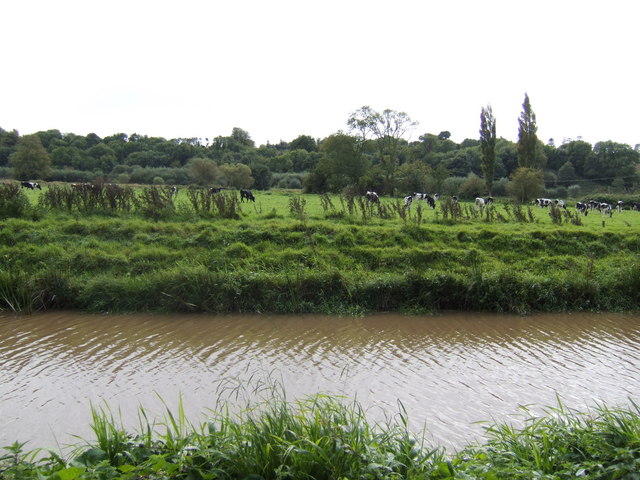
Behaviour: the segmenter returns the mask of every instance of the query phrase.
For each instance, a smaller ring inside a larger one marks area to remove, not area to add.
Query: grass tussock
[[[541,416],[535,416],[525,409],[524,426],[516,428],[506,422],[487,426],[485,440],[454,453],[430,445],[407,429],[408,418],[401,405],[396,421],[372,425],[357,402],[346,403],[345,399],[319,394],[293,402],[277,398],[232,415],[224,406],[199,425],[193,425],[185,416],[182,402],[174,414],[168,408],[163,422],[150,422],[145,409],[140,408],[138,433],[127,433],[108,408],[92,408],[92,426],[96,439],[76,447],[68,459],[55,452],[24,451],[24,445],[17,442],[5,448],[0,460],[0,472],[5,479],[34,478],[77,479],[279,479],[447,479],[634,479],[640,467],[640,409],[633,401],[627,409],[613,409],[601,404],[587,414],[566,409],[560,401]]]

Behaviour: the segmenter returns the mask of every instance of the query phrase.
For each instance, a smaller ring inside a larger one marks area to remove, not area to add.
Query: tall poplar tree
[[[517,148],[518,156],[518,162],[520,167],[533,168],[537,167],[536,163],[536,153],[538,140],[537,135],[537,131],[536,118],[535,114],[532,110],[528,95],[525,92],[525,98],[522,106],[523,110],[518,121],[519,127]]]
[[[489,195],[492,195],[492,187],[496,161],[496,120],[493,115],[491,106],[489,104],[486,108],[482,106],[481,113],[480,140],[480,145],[482,161],[481,166],[483,173],[486,187]]]

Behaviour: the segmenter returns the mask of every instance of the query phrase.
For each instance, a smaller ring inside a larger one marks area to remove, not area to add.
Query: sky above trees
[[[411,140],[426,132],[450,131],[454,141],[479,137],[481,107],[491,105],[497,124],[497,136],[516,141],[523,94],[528,93],[538,121],[538,137],[543,141],[582,138],[591,143],[608,140],[634,145],[640,141],[635,114],[640,108],[640,97],[637,93],[636,26],[640,3],[629,1],[598,2],[573,0],[528,2],[463,0],[455,2],[333,0],[300,2],[295,0],[197,1],[115,1],[107,2],[26,0],[4,4],[0,35],[4,48],[1,87],[0,127],[26,134],[53,129],[85,135],[93,131],[102,137],[121,132],[173,138],[186,137],[214,138],[241,126],[259,144],[291,140],[302,134],[322,138],[343,129],[350,114],[363,105],[406,112],[420,124],[405,137]]]

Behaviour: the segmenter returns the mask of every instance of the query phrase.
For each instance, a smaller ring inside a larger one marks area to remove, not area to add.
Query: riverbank
[[[189,209],[185,193],[181,204],[155,213],[117,211],[81,211],[39,207],[24,218],[6,218],[0,231],[0,310],[20,312],[55,309],[95,312],[239,312],[357,314],[390,310],[412,313],[457,310],[509,312],[604,311],[636,311],[640,300],[640,237],[637,226],[638,212],[625,211],[605,220],[562,213],[550,216],[548,211],[501,204],[481,214],[466,204],[457,212],[444,202],[440,208],[404,212],[397,200],[378,208],[356,203],[337,208],[328,197],[281,194],[263,195],[256,204],[233,205],[231,218],[223,218],[219,212]]]
[[[487,428],[485,441],[452,454],[439,447],[428,444],[408,430],[406,414],[401,409],[397,421],[371,425],[357,402],[348,403],[322,394],[291,403],[279,398],[233,418],[227,413],[215,413],[208,422],[193,426],[185,416],[181,405],[177,412],[168,412],[162,425],[151,424],[141,407],[141,430],[136,433],[126,432],[107,409],[92,409],[94,441],[77,447],[68,460],[54,451],[39,457],[42,452],[23,450],[24,445],[17,442],[6,449],[0,461],[3,478],[116,479],[149,478],[167,479],[190,478],[240,478],[263,479],[299,478],[330,479],[342,478],[403,479],[494,479],[635,478],[640,460],[640,411],[636,405],[614,409],[602,406],[589,413],[569,411],[560,404],[547,410],[547,415],[541,417],[527,416],[524,428],[517,429],[508,424],[495,424]]]

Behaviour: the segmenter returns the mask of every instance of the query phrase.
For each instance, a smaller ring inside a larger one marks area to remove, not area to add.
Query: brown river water
[[[188,419],[197,426],[219,402],[228,402],[232,409],[256,403],[278,384],[290,401],[320,392],[346,396],[348,401],[356,400],[366,411],[371,423],[397,417],[401,404],[408,414],[411,429],[419,435],[425,428],[427,441],[451,451],[482,440],[486,422],[521,422],[525,416],[520,407],[527,406],[536,414],[556,405],[558,397],[566,407],[586,412],[602,402],[610,407],[625,406],[640,397],[640,315],[578,314],[516,316],[469,313],[446,313],[435,316],[374,315],[360,318],[312,316],[97,315],[57,312],[18,317],[0,316],[0,447],[25,440],[28,448],[51,448],[64,451],[70,445],[92,440],[90,405],[108,407],[130,432],[139,431],[138,406],[162,423],[167,409],[176,414],[181,397]]]

